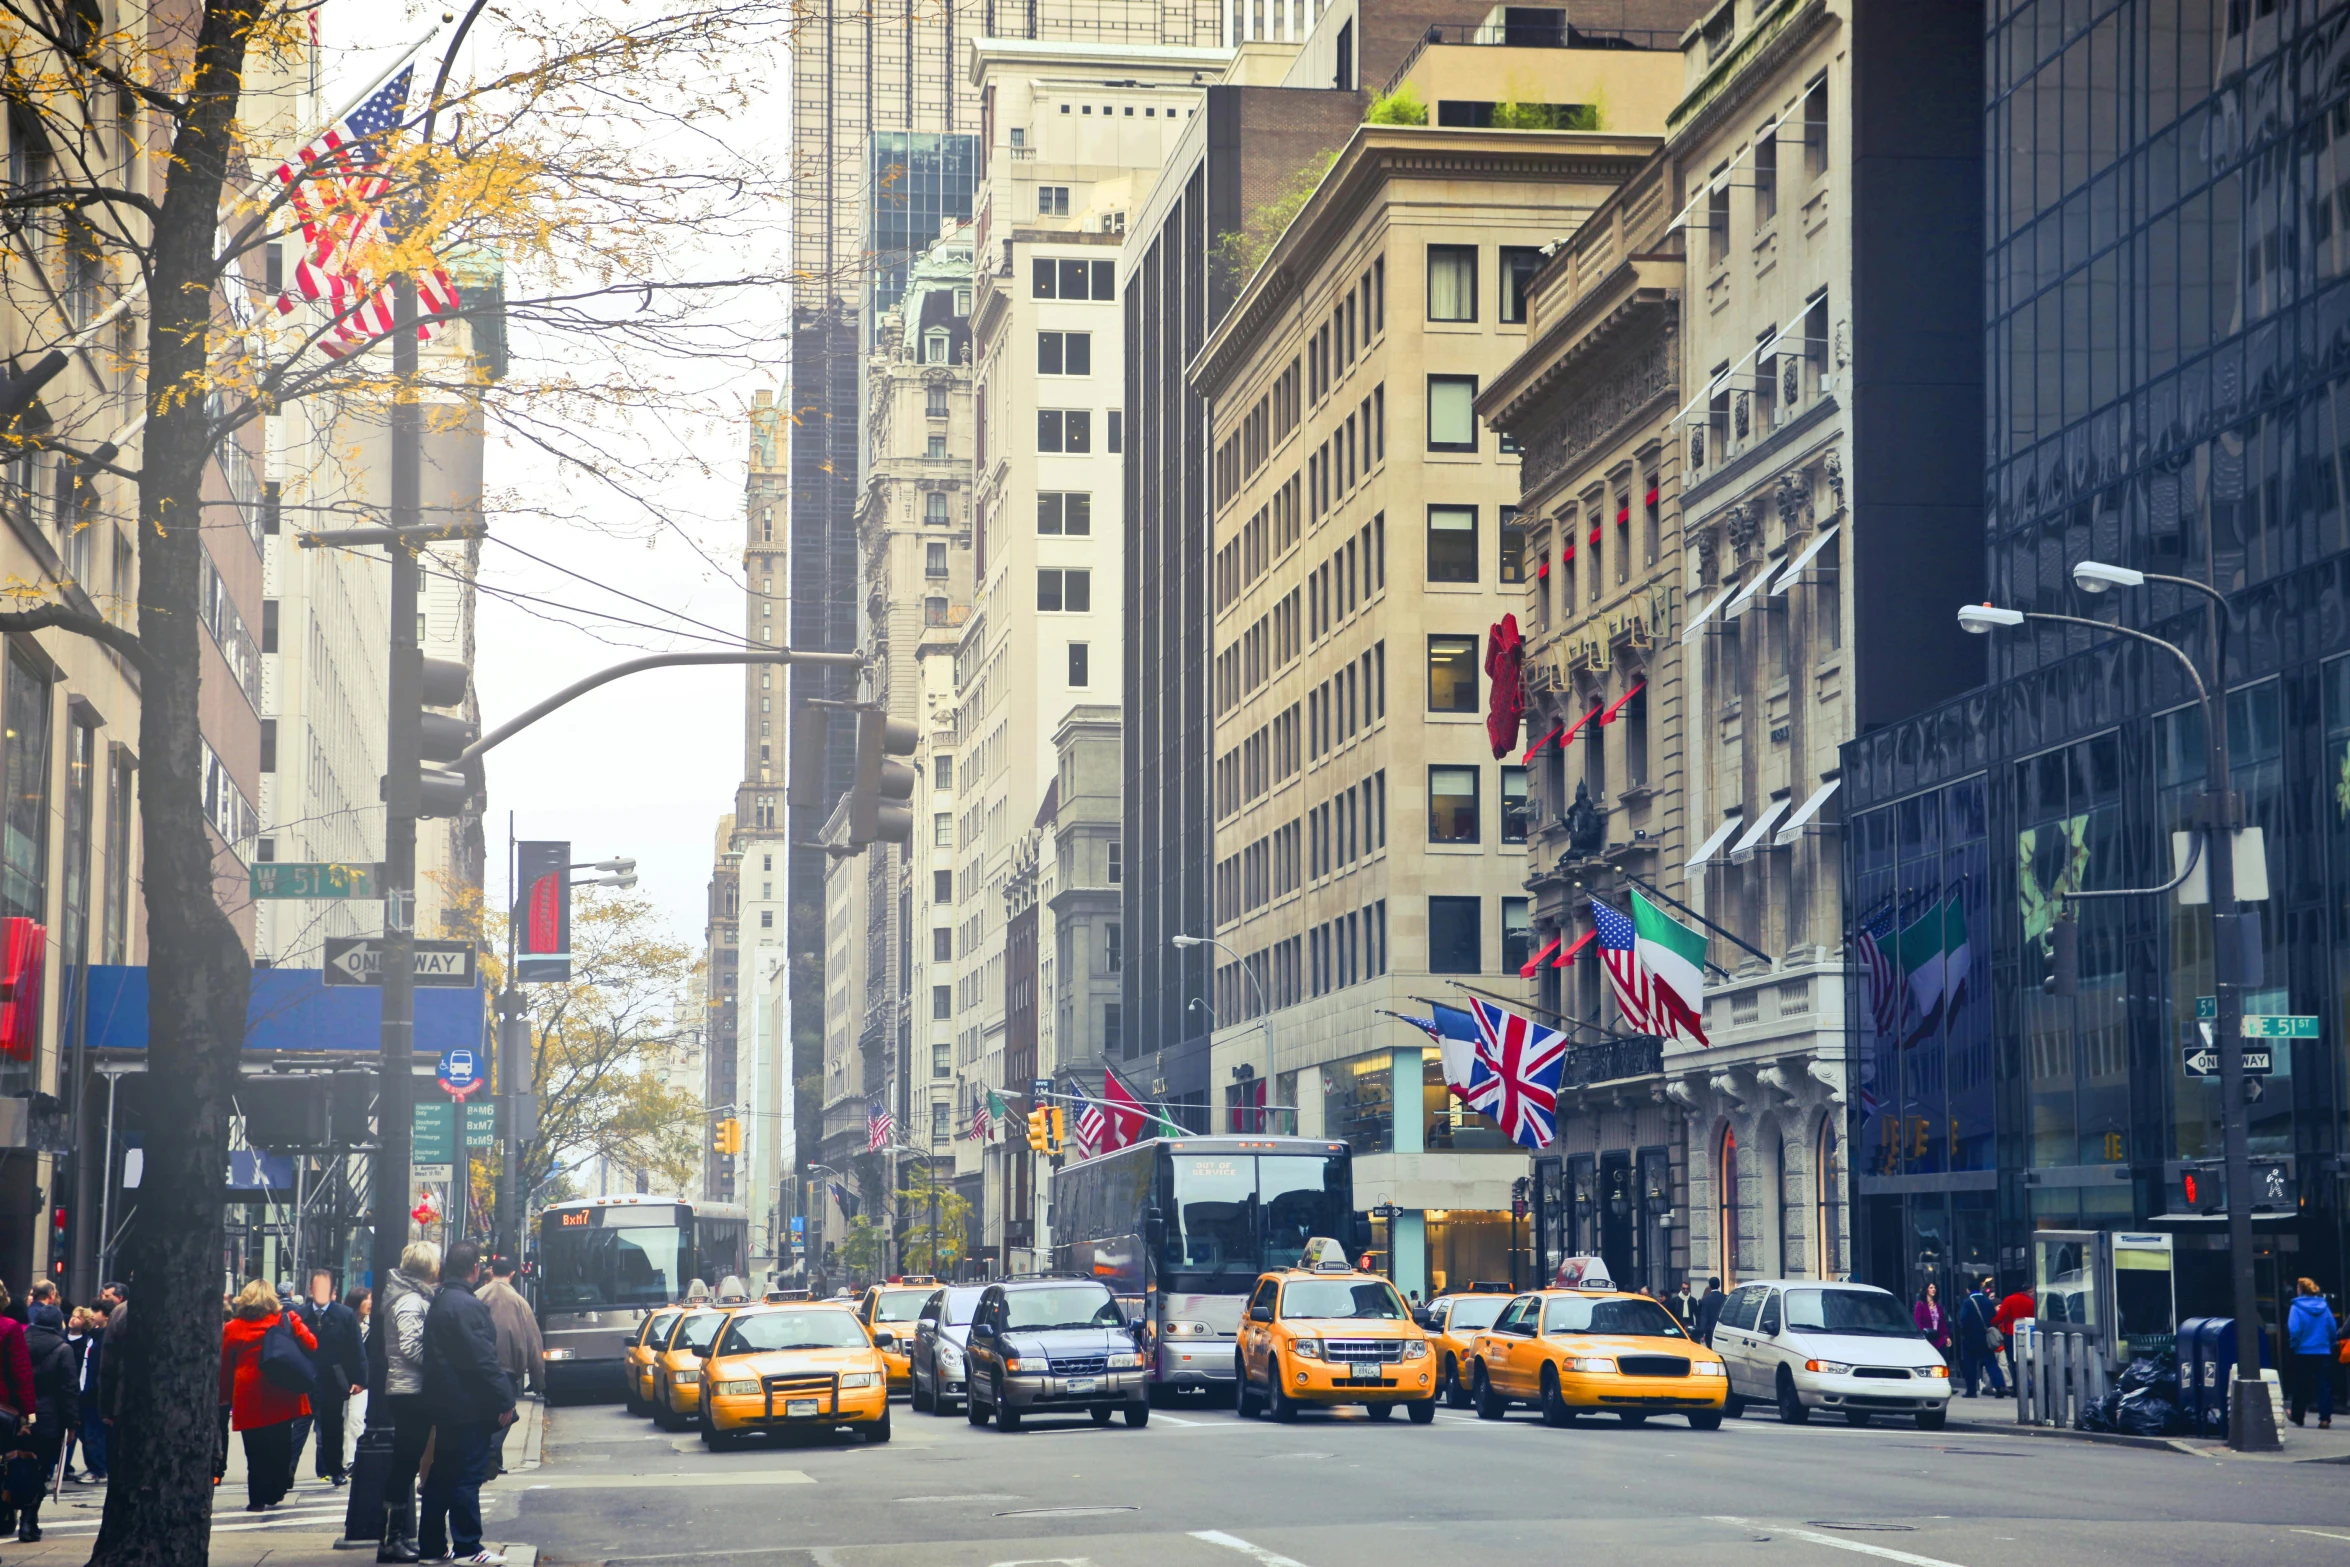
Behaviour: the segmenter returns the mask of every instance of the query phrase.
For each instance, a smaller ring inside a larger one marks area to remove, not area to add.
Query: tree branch
[[[100,617],[90,615],[61,604],[44,604],[28,610],[0,612],[0,632],[28,632],[52,628],[64,630],[92,639],[116,652],[146,674],[151,668],[148,652],[135,634]]]

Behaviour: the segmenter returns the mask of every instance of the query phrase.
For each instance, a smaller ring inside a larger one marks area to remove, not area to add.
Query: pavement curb
[[[542,1396],[526,1396],[519,1405],[524,1426],[522,1455],[515,1467],[515,1472],[525,1472],[539,1469],[543,1459],[543,1444],[546,1406]]]
[[[2081,1431],[2066,1427],[2039,1426],[1949,1419],[1944,1428],[1945,1432],[1961,1432],[1972,1435],[2014,1436],[2050,1440],[2071,1440],[2159,1451],[2171,1451],[2203,1456],[2181,1439],[2135,1436],[2130,1434]]]

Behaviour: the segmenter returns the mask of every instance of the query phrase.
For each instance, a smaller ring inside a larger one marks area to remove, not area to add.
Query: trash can
[[[2193,1432],[2200,1433],[2204,1430],[2204,1409],[2208,1397],[2205,1367],[2210,1352],[2209,1329],[2215,1318],[2195,1317],[2180,1323],[2177,1336],[2182,1417]]]

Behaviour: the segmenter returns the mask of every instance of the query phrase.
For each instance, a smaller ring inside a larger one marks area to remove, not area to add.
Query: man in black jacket
[[[1697,1302],[1695,1308],[1695,1338],[1709,1347],[1725,1302],[1725,1294],[1719,1277],[1708,1277],[1706,1293]]]
[[[492,1314],[472,1293],[482,1274],[479,1247],[463,1240],[450,1248],[441,1266],[441,1286],[425,1317],[422,1374],[424,1403],[434,1423],[435,1456],[422,1490],[422,1519],[418,1537],[420,1554],[428,1561],[448,1557],[472,1567],[503,1567],[504,1557],[482,1546],[479,1500],[493,1431],[515,1420],[515,1392],[500,1363]]]
[[[323,1268],[314,1270],[309,1280],[309,1297],[298,1309],[318,1345],[310,1356],[315,1391],[311,1395],[316,1441],[316,1475],[338,1487],[345,1485],[343,1428],[347,1399],[361,1390],[365,1375],[364,1352],[356,1313],[336,1300],[334,1274]],[[297,1464],[301,1454],[298,1445],[293,1453]]]

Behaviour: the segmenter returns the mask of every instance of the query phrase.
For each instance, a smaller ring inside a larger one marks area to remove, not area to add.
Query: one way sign
[[[424,987],[473,988],[477,985],[476,950],[471,942],[419,941],[414,944],[414,984]],[[368,937],[328,937],[325,944],[324,983],[329,986],[361,986],[378,987],[382,986],[383,939]]]
[[[2219,1051],[2213,1039],[2214,1028],[2210,1020],[2200,1022],[2201,1044],[2186,1044],[2182,1046],[2182,1065],[2188,1076],[2198,1078],[2217,1078],[2221,1071]],[[2243,1069],[2247,1077],[2262,1078],[2269,1076],[2273,1069],[2272,1050],[2247,1044],[2242,1047]]]

